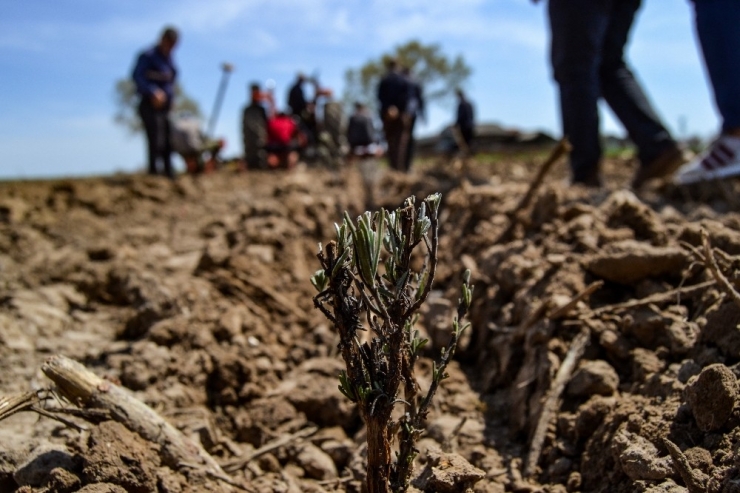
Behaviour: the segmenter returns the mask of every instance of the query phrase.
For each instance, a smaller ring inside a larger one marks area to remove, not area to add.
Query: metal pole
[[[207,134],[210,138],[214,136],[215,127],[225,93],[230,73],[234,70],[234,66],[228,63],[223,63],[221,66],[222,72],[222,76],[221,80],[209,121],[207,129]]]

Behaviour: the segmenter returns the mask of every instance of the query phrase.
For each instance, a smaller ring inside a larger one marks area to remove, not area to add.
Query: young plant
[[[339,377],[339,388],[346,397],[357,404],[367,428],[368,463],[367,468],[367,488],[369,493],[405,492],[408,487],[417,450],[414,445],[422,431],[432,399],[442,380],[447,377],[445,370],[454,353],[460,336],[465,328],[461,323],[469,307],[473,289],[469,282],[469,271],[465,275],[456,317],[453,322],[450,342],[433,366],[432,384],[423,396],[414,374],[414,365],[421,349],[427,341],[419,338],[413,327],[419,310],[431,290],[437,263],[439,193],[428,197],[416,208],[414,196],[406,199],[402,207],[393,211],[364,212],[354,222],[346,212],[342,224],[336,226],[337,238],[318,251],[321,268],[310,279],[318,292],[313,302],[333,324],[340,337],[339,348],[346,365]],[[422,243],[426,250],[426,260],[419,271],[412,270],[412,254]],[[393,412],[396,406],[404,406],[401,417],[394,421]],[[370,330],[368,342],[361,342],[358,332]],[[396,459],[392,457],[393,439],[397,439]]]

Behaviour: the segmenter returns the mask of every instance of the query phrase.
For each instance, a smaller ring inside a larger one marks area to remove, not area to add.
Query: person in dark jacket
[[[474,137],[474,110],[472,104],[470,103],[461,89],[457,89],[456,93],[458,100],[457,112],[455,125],[459,132],[463,142],[466,148],[461,150],[469,153]]]
[[[350,155],[363,157],[375,154],[376,134],[372,118],[364,104],[357,102],[355,105],[355,110],[349,119],[346,132],[347,141],[350,147]]]
[[[302,120],[307,107],[307,101],[303,89],[303,85],[306,80],[304,74],[298,74],[296,81],[290,89],[288,96],[288,105],[290,108],[293,115]]]
[[[148,173],[158,175],[157,160],[161,159],[163,163],[163,173],[170,178],[174,178],[171,158],[170,125],[168,115],[173,105],[175,80],[177,75],[177,70],[172,59],[172,52],[178,41],[178,31],[172,27],[167,27],[163,31],[157,45],[143,52],[138,57],[133,72],[133,77],[140,100],[138,111],[145,129],[147,141],[148,155]]]
[[[379,83],[377,93],[380,115],[387,144],[387,157],[389,165],[393,170],[403,171],[405,167],[406,153],[409,136],[409,127],[408,116],[406,112],[410,93],[409,81],[400,73],[398,64],[395,59],[389,59],[386,64],[387,72]]]

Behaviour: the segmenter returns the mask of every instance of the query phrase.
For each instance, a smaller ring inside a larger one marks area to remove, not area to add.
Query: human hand
[[[151,102],[155,109],[159,109],[164,107],[167,101],[167,97],[164,91],[160,89],[155,89],[151,96]]]

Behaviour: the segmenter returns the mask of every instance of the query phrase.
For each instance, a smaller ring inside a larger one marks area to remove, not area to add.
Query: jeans
[[[740,129],[740,2],[736,0],[694,0],[696,29],[701,46],[708,75],[712,86],[717,107],[722,118],[722,131]]]
[[[624,60],[624,51],[640,0],[549,0],[549,16],[551,31],[551,60],[554,78],[559,87],[560,104],[563,132],[569,139],[573,148],[570,161],[574,182],[593,183],[599,179],[599,168],[602,152],[599,134],[598,100],[603,97],[627,131],[630,138],[638,148],[638,156],[642,165],[647,165],[668,148],[676,144],[654,110],[643,90]]]
[[[158,174],[157,165],[157,159],[161,158],[163,162],[163,171],[165,175],[170,178],[174,177],[172,166],[171,157],[170,124],[168,116],[168,111],[164,109],[155,109],[148,99],[143,99],[139,106],[139,114],[145,129],[147,140],[148,162],[148,173],[154,175]]]

